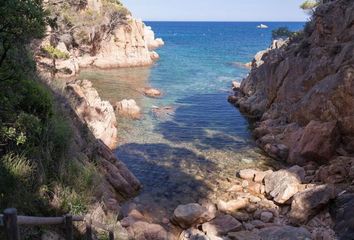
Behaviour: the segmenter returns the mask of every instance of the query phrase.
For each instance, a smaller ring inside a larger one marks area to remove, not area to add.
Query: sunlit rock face
[[[235,92],[237,99],[235,104],[244,112],[254,116],[260,121],[255,130],[255,134],[261,147],[273,157],[292,163],[304,164],[309,161],[316,161],[321,164],[325,163],[340,152],[340,154],[351,154],[354,150],[354,32],[353,24],[354,18],[354,2],[347,0],[330,1],[321,5],[316,10],[314,20],[307,24],[302,36],[287,43],[275,42],[271,48],[258,54],[253,62],[251,71],[248,77],[242,82],[240,91]]]
[[[106,101],[102,101],[97,92],[92,86],[91,82],[87,80],[80,80],[73,83],[69,83],[65,88],[66,94],[74,110],[78,116],[88,127],[96,138],[101,140],[108,146],[112,148],[115,146],[117,138],[117,123],[115,114],[112,105]]]
[[[118,1],[110,1],[96,0],[60,2],[49,0],[44,3],[44,8],[48,11],[51,24],[48,25],[46,36],[38,46],[36,50],[37,60],[39,68],[51,67],[57,70],[57,74],[61,77],[71,77],[77,74],[80,68],[94,67],[107,69],[108,68],[126,67],[149,66],[159,59],[159,55],[153,50],[164,45],[163,40],[159,38],[155,39],[155,35],[151,27],[145,25],[141,20],[133,18],[130,12]],[[61,57],[57,57],[55,63],[47,60],[51,57],[43,50],[49,46],[65,54]]]

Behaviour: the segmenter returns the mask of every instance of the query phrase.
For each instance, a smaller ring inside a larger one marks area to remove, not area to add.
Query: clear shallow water
[[[269,46],[271,39],[271,30],[284,25],[294,30],[301,29],[304,23],[266,23],[270,29],[256,29],[257,23],[227,23],[149,22],[158,37],[164,38],[166,45],[158,51],[161,58],[152,68],[135,68],[108,70],[86,70],[81,72],[81,77],[91,80],[103,99],[115,102],[127,98],[134,98],[144,111],[143,120],[135,121],[119,118],[119,145],[116,151],[118,158],[124,161],[145,186],[142,192],[134,201],[139,204],[154,217],[160,218],[173,210],[178,204],[198,201],[202,198],[214,199],[223,188],[223,181],[235,175],[238,169],[248,167],[263,167],[271,161],[256,147],[249,130],[247,121],[227,100],[232,79],[240,81],[249,71],[238,64],[251,61],[256,52]],[[163,90],[164,96],[160,99],[152,99],[142,96],[138,89],[149,86]],[[152,107],[170,106],[173,110],[157,115],[152,112]]]

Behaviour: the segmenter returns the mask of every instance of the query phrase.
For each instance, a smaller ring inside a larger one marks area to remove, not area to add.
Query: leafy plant
[[[297,34],[296,33],[296,32],[291,31],[286,27],[280,27],[272,31],[272,39],[287,38],[292,37]]]
[[[63,52],[56,48],[51,45],[47,45],[43,47],[42,50],[49,55],[50,58],[55,59],[69,59],[70,55],[67,53]]]

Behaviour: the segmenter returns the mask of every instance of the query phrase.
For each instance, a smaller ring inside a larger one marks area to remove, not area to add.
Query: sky
[[[145,21],[305,21],[307,18],[306,14],[299,8],[300,4],[305,0],[121,0],[129,9],[133,14],[134,17],[139,18]]]

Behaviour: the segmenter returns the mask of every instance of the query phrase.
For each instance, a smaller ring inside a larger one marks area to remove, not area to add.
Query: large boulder
[[[328,205],[329,201],[335,197],[335,192],[333,186],[327,185],[319,185],[321,186],[316,186],[312,188],[307,189],[298,193],[294,195],[291,207],[291,210],[289,215],[292,223],[297,224],[304,224],[312,217]]]
[[[354,206],[354,193],[346,193],[336,198],[334,202],[330,207],[330,212],[333,219],[335,223],[334,229],[339,239],[344,240],[348,240],[353,239],[354,233],[354,216],[353,212]]]
[[[208,212],[207,208],[204,207],[196,203],[191,203],[184,205],[180,205],[174,210],[173,221],[183,228],[186,229],[196,224],[199,224],[208,221]]]
[[[299,141],[295,144],[294,148],[290,151],[289,161],[295,163],[304,163],[308,161],[313,161],[326,162],[334,155],[339,142],[339,138],[337,125],[337,121],[327,122],[311,121],[305,128],[303,133]]]
[[[265,192],[271,196],[275,202],[282,204],[285,203],[299,191],[301,183],[301,176],[299,176],[297,172],[294,171],[295,170],[291,168],[286,170],[280,170],[266,175],[264,180],[265,184]],[[296,169],[298,171],[297,166]]]

